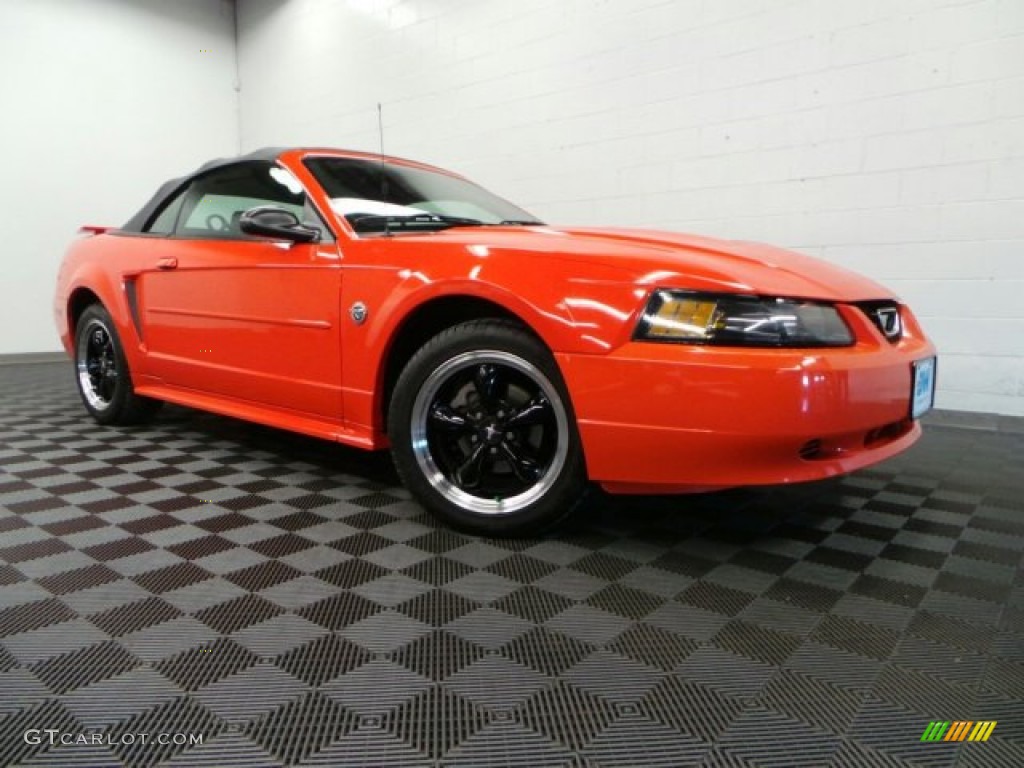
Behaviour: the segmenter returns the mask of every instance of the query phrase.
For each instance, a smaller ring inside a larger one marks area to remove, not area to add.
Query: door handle
[[[176,258],[163,258],[158,260],[157,265],[158,269],[165,270],[174,269],[178,266],[178,262]]]

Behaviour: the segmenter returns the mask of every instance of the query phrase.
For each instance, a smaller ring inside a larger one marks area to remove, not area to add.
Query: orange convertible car
[[[803,481],[850,472],[899,453],[919,438],[918,418],[933,405],[936,353],[908,308],[882,286],[836,266],[765,245],[662,232],[552,227],[457,175],[406,160],[325,149],[269,149],[206,164],[193,174],[170,181],[122,228],[86,227],[61,264],[54,309],[63,344],[74,359],[76,380],[86,408],[100,424],[125,424],[148,416],[165,400],[370,449],[390,448],[400,476],[420,502],[453,525],[490,534],[523,533],[554,523],[570,511],[590,481],[617,493],[660,493]]]

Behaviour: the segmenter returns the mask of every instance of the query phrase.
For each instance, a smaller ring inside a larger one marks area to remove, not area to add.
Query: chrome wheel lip
[[[568,416],[561,396],[549,379],[535,366],[517,355],[500,350],[475,350],[457,355],[444,362],[429,375],[420,388],[413,403],[411,414],[411,443],[416,462],[428,483],[449,502],[466,511],[489,517],[513,514],[531,505],[547,493],[560,475],[568,456],[569,428]],[[538,480],[526,490],[516,495],[500,499],[490,499],[473,495],[460,488],[445,476],[432,455],[428,438],[428,423],[431,406],[437,393],[452,375],[466,368],[483,364],[496,364],[510,367],[527,376],[539,387],[551,405],[556,424],[556,440],[555,453],[550,463]]]
[[[119,375],[114,338],[107,324],[97,318],[92,318],[77,338],[75,360],[79,388],[88,405],[97,412],[103,412],[111,406],[114,397],[104,398],[98,387],[90,370],[90,363],[95,363],[101,367],[101,375],[115,377]],[[100,354],[90,350],[90,336],[97,330],[102,330],[106,337],[106,341]],[[109,357],[104,361],[104,353],[109,353]]]

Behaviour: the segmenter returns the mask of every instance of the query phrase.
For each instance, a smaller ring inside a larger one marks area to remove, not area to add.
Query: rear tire
[[[521,535],[540,531],[561,521],[577,507],[587,487],[584,461],[572,406],[554,358],[542,343],[517,325],[503,320],[475,320],[451,327],[429,340],[410,360],[398,378],[389,408],[388,429],[395,466],[404,483],[423,505],[453,527],[490,536]]]
[[[86,409],[97,422],[103,425],[125,425],[139,423],[150,419],[162,405],[161,401],[135,395],[130,372],[114,322],[105,308],[99,304],[92,304],[84,310],[78,320],[75,331],[74,356],[76,380],[78,390]]]

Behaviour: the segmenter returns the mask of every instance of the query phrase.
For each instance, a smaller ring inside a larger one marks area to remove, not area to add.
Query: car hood
[[[611,228],[561,228],[544,226],[539,227],[451,229],[444,232],[445,238],[464,240],[469,246],[493,248],[497,253],[507,250],[543,254],[547,257],[597,264],[625,272],[629,279],[639,284],[837,301],[857,301],[892,297],[891,291],[865,277],[825,261],[765,244],[658,231]]]

